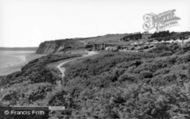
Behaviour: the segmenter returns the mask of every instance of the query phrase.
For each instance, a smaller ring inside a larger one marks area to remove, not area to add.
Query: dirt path
[[[62,80],[63,82],[63,77],[64,79],[66,69],[63,67],[61,67],[67,63],[80,59],[92,56],[98,54],[98,52],[92,51],[86,51],[86,55],[85,53],[83,56],[76,58],[71,59],[66,61],[64,61],[57,65],[57,70],[58,68],[61,73]],[[59,82],[59,84],[60,84],[60,83]]]

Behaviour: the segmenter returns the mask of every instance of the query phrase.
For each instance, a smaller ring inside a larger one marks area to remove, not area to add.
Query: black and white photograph
[[[0,119],[190,119],[190,0],[0,0]]]

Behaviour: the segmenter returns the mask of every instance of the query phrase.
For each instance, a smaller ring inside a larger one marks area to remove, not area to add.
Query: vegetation
[[[58,72],[54,69],[47,69],[47,64],[68,58],[76,57],[76,55],[50,55],[32,61],[24,67],[23,67],[21,72],[15,73],[1,79],[0,86],[6,89],[6,92],[2,98],[2,101],[8,105],[40,105],[65,106],[67,110],[52,112],[50,118],[76,119],[155,119],[190,119],[190,51],[189,53],[190,45],[188,44],[181,48],[178,44],[160,44],[148,52],[133,52],[129,53],[113,52],[103,52],[93,57],[82,59],[66,64],[66,74],[64,78],[64,84],[58,90],[56,82],[61,80]]]
[[[167,49],[161,49],[159,45],[149,53],[103,53],[98,56],[78,62],[67,65],[67,70],[65,79],[66,83],[62,91],[55,95],[49,103],[51,105],[65,105],[69,113],[59,114],[56,116],[61,117],[75,119],[80,119],[90,117],[93,119],[174,119],[190,119],[189,102],[190,86],[189,77],[190,71],[189,67],[190,59],[190,55],[188,51],[189,46],[187,44],[186,48],[182,49],[173,44]],[[160,54],[169,51],[172,53],[165,55]],[[162,47],[167,47],[167,44],[163,44]]]
[[[156,39],[160,41],[163,40],[167,41],[168,40],[172,39],[175,40],[179,39],[183,40],[189,38],[190,36],[190,32],[183,32],[179,33],[175,32],[163,31],[159,31],[161,32],[155,32],[151,37]]]
[[[6,89],[4,93],[5,93],[4,97],[2,97],[2,100],[8,103],[8,105],[45,105],[46,101],[43,101],[46,96],[50,96],[49,94],[55,89],[57,84],[56,83],[61,80],[60,76],[58,71],[54,69],[50,69],[46,66],[50,63],[70,58],[76,57],[81,55],[48,55],[50,56],[45,56],[41,58],[33,60],[22,68],[22,71],[14,73],[5,77],[2,77],[0,81],[0,87]],[[39,101],[41,100],[42,102]]]
[[[134,40],[132,41],[138,40],[142,38],[142,34],[140,33],[136,33],[134,34],[130,34],[122,38],[121,40],[126,41],[127,41]]]

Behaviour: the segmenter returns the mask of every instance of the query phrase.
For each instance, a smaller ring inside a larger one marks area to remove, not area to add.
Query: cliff
[[[55,53],[60,51],[64,51],[70,49],[76,49],[84,47],[84,43],[83,43],[76,39],[63,39],[63,40],[47,41],[44,42],[40,44],[40,45],[36,52],[38,54],[48,54]]]
[[[69,49],[73,49],[84,48],[86,43],[88,42],[99,43],[117,43],[121,41],[119,40],[128,34],[110,34],[106,35],[93,37],[82,38],[66,39],[51,41],[46,41],[40,44],[40,45],[36,52],[38,54],[48,54],[55,53],[61,51],[63,51]]]

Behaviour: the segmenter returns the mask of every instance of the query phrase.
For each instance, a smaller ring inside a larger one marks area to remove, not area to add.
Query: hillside
[[[116,43],[120,42],[120,39],[123,38],[123,37],[129,35],[127,34],[109,34],[101,36],[87,38],[83,39],[81,39],[82,41],[96,43]]]
[[[85,38],[79,38],[67,39],[63,39],[51,41],[46,41],[40,44],[40,45],[36,52],[38,54],[49,54],[59,52],[64,52],[69,50],[86,49],[88,46],[88,49],[100,50],[107,49],[105,48],[111,46],[116,46],[121,48],[119,49],[129,49],[130,45],[136,43],[145,44],[145,46],[147,42],[154,44],[154,42],[158,42],[174,40],[174,41],[188,39],[190,36],[190,32],[175,32],[163,31],[159,31],[161,32],[156,32],[152,34],[149,34],[150,36],[147,37],[151,37],[150,38],[146,38],[148,34],[142,33],[121,34],[110,34],[101,36]],[[93,45],[97,45],[97,47],[95,46]]]
[[[48,54],[55,53],[60,51],[64,51],[74,49],[79,49],[83,48],[83,49],[85,48],[85,44],[90,42],[91,43],[116,43],[120,42],[120,39],[126,35],[128,34],[109,34],[107,35],[94,37],[84,38],[79,38],[67,39],[63,39],[51,41],[46,41],[40,44],[40,45],[36,52],[38,54]]]
[[[4,104],[6,106],[65,106],[66,110],[62,111],[53,111],[50,115],[50,119],[60,118],[67,119],[149,119],[190,119],[190,101],[190,49],[190,41],[182,45],[179,43],[155,43],[154,47],[150,48],[149,50],[136,52],[125,52],[102,50],[96,55],[90,57],[80,58],[84,51],[86,43],[106,43],[121,44],[120,38],[125,34],[121,35],[108,35],[96,37],[86,38],[67,39],[63,40],[47,41],[41,44],[36,53],[46,53],[49,55],[34,60],[30,62],[21,69],[23,70],[0,78],[0,105]],[[175,34],[166,32],[160,32],[153,35],[154,39],[158,38],[160,40],[168,40],[168,33],[170,37],[186,39],[189,33],[179,33]],[[72,59],[71,62],[64,64],[64,77],[62,77],[60,70],[56,68],[59,64]],[[79,60],[72,60],[73,58],[77,58]],[[74,52],[64,52],[68,50]],[[137,43],[134,47],[138,47]]]
[[[46,41],[42,43],[41,43],[36,52],[38,54],[49,54],[56,53],[56,52],[68,50],[73,49],[77,49],[84,48],[84,44],[82,43],[77,39],[63,39],[63,40],[47,41]]]
[[[56,111],[51,114],[52,119],[57,117],[61,118],[78,119],[84,118],[101,119],[160,119],[165,118],[170,119],[177,118],[188,119],[190,116],[189,106],[190,81],[189,83],[190,71],[189,67],[190,61],[190,44],[188,44],[182,48],[176,44],[162,44],[146,53],[142,52],[133,53],[111,52],[102,52],[98,55],[66,64],[66,76],[64,77],[65,83],[63,84],[61,89],[57,87],[57,81],[61,80],[59,73],[56,69],[47,67],[48,64],[69,58],[75,57],[78,55],[61,54],[55,54],[46,56],[32,61],[24,67],[21,72],[15,73],[2,78],[0,82],[0,87],[4,89],[2,93],[4,94],[0,100],[8,105],[18,105],[22,106],[31,105],[42,106],[46,105],[63,106],[67,107],[65,111]]]

